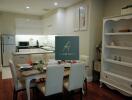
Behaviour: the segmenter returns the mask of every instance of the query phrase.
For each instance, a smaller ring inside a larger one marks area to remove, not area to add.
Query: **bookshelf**
[[[121,93],[128,96],[132,96],[132,15],[127,15],[123,16],[113,17],[108,18],[104,18],[103,23],[103,34],[102,47],[102,51],[101,70],[101,76],[100,80],[101,86],[103,82],[105,84],[112,89],[118,90]]]

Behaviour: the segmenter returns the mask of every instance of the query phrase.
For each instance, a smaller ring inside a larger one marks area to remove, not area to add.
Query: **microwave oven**
[[[21,41],[20,43],[19,41],[19,46],[29,46],[29,42],[27,41]]]

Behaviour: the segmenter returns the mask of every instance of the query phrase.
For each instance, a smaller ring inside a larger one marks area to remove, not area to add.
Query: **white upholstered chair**
[[[48,96],[56,94],[58,94],[62,93],[63,89],[63,81],[64,71],[64,67],[61,65],[55,64],[57,65],[48,65],[47,67],[46,74],[46,78],[45,83],[41,83],[37,85],[38,89],[45,95],[43,96]]]
[[[12,60],[9,60],[9,66],[11,70],[12,77],[13,79],[14,87],[13,100],[17,100],[17,95],[19,91],[21,91],[25,90],[25,80],[18,77],[16,70],[16,66],[15,68],[14,64]],[[31,87],[34,87],[35,86],[35,82],[34,85],[32,82]]]
[[[81,96],[80,96],[82,100],[82,91],[84,79],[84,64],[78,63],[74,63],[76,64],[71,64],[70,70],[69,79],[65,81],[64,79],[64,88],[69,91],[69,93],[75,90],[80,90]]]
[[[83,93],[86,94],[87,94],[87,79],[89,72],[89,56],[85,55],[80,55],[80,61],[79,62],[84,64],[85,68],[84,75],[84,81],[85,85],[83,89]]]

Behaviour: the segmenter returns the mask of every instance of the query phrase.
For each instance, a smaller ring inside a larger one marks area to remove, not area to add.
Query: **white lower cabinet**
[[[21,54],[23,55],[15,55],[13,56],[13,60],[15,64],[23,64],[28,63],[28,62],[30,59],[30,55],[26,54],[26,55]]]
[[[45,50],[38,48],[36,49],[19,49],[19,52],[44,52]]]
[[[122,92],[122,94],[124,90],[124,94],[129,95],[127,96],[132,95],[132,80],[131,79],[127,79],[124,77],[119,76],[115,74],[107,72],[106,72],[104,73],[103,73],[102,77],[103,75],[102,79],[103,78],[102,82],[107,83],[105,84],[109,83],[107,84],[113,86],[114,89],[114,87],[116,88],[120,91],[118,92]]]

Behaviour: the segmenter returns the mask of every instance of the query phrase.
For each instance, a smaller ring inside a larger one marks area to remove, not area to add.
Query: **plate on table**
[[[31,70],[32,68],[33,67],[29,64],[19,64],[21,72],[22,71]]]

